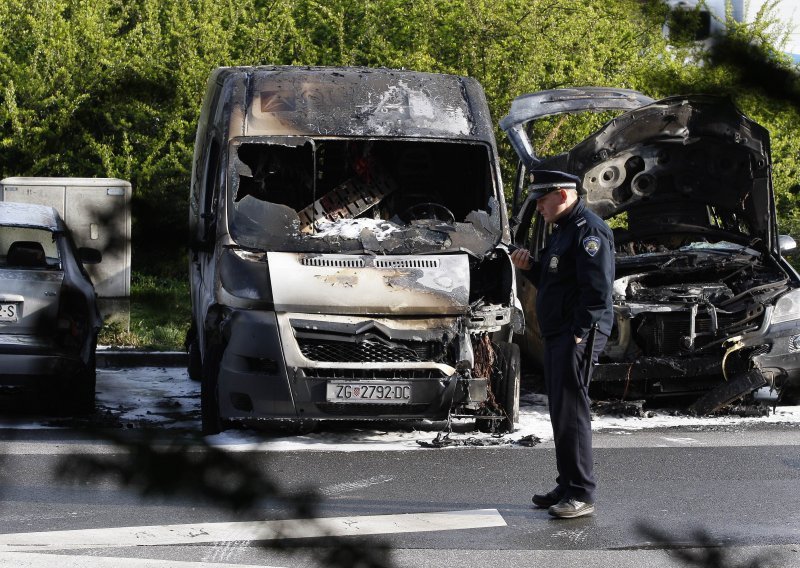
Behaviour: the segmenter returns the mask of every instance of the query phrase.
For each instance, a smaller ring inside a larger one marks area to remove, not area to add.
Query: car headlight
[[[776,324],[794,320],[800,320],[800,289],[796,289],[786,293],[777,300],[772,316],[771,324]]]

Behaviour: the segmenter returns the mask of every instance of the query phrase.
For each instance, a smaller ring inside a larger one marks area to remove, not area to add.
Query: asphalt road
[[[107,440],[86,439],[69,430],[3,430],[2,435],[0,566],[142,566],[169,567],[257,565],[262,566],[316,566],[333,545],[318,534],[346,535],[343,540],[357,551],[374,553],[386,544],[394,566],[422,567],[535,566],[681,566],[676,552],[722,550],[731,557],[730,567],[763,555],[771,566],[800,566],[800,431],[794,426],[743,429],[729,426],[716,430],[601,433],[595,436],[599,497],[596,517],[558,521],[530,505],[530,493],[552,485],[554,458],[552,446],[423,449],[412,451],[313,451],[223,453],[212,460],[183,434],[161,438],[157,451],[180,438],[181,457],[192,460],[187,472],[174,461],[158,462],[151,455],[136,465],[140,473],[148,462],[168,485],[150,484],[150,498],[140,494],[142,478],[133,477],[133,487],[120,487],[121,475],[97,476],[80,468],[86,458],[105,460],[126,467],[132,456]],[[238,515],[191,492],[199,472],[211,463],[211,478],[228,488],[247,488],[255,478],[276,483],[276,495],[268,484],[255,485],[259,497],[245,500],[246,508]],[[301,501],[309,517],[328,521],[321,529],[318,521],[283,526],[284,539],[263,521],[297,519],[300,515],[292,503],[275,497],[313,491],[317,497]],[[66,466],[79,472],[67,480],[53,473]],[[666,533],[662,539],[642,531],[642,525]],[[289,547],[291,551],[266,548],[277,543]],[[249,471],[251,477],[219,473]]]
[[[179,368],[149,369],[103,369],[98,376],[98,413],[89,420],[6,413],[0,425],[0,566],[54,568],[178,568],[248,566],[300,567],[331,566],[331,554],[365,554],[397,567],[514,567],[687,566],[679,554],[725,554],[724,566],[748,566],[756,558],[765,566],[800,566],[800,429],[796,420],[785,423],[729,418],[678,427],[637,429],[606,427],[595,433],[596,471],[599,479],[598,512],[594,517],[557,521],[530,504],[531,493],[550,489],[555,481],[553,444],[426,448],[407,440],[416,449],[406,450],[379,440],[396,434],[342,426],[315,434],[314,444],[295,449],[297,438],[253,433],[198,438],[198,389]],[[358,566],[353,557],[339,556],[339,566]],[[527,406],[528,420],[543,408]],[[416,439],[431,440],[435,432],[426,432]],[[290,450],[274,451],[285,441]]]

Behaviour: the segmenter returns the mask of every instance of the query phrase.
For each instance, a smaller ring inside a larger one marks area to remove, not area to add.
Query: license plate
[[[382,382],[376,381],[360,382],[328,381],[327,386],[327,402],[384,403],[408,403],[411,399],[412,383],[391,381]]]
[[[17,322],[18,304],[16,303],[0,303],[0,322]]]

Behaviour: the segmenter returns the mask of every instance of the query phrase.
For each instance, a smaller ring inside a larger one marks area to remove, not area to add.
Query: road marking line
[[[103,557],[55,554],[44,554],[25,552],[0,552],[0,566],[12,566],[16,568],[271,568],[261,565],[223,564],[219,563],[161,560],[140,558]]]
[[[352,536],[457,530],[507,526],[505,521],[496,509],[473,510],[404,514],[267,521],[183,524],[19,533],[0,534],[0,552],[32,552],[97,548],[114,548],[140,546],[163,546],[234,541],[254,541],[295,538],[311,538],[337,536]]]
[[[371,486],[393,481],[395,477],[383,475],[370,477],[371,478],[338,484],[326,487],[320,490],[321,494],[329,497],[366,488]]]
[[[695,438],[689,437],[672,437],[662,436],[662,439],[676,444],[687,445],[697,444],[699,442]]]

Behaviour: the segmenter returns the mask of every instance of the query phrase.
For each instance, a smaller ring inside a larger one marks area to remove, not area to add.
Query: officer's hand
[[[525,270],[529,270],[533,265],[531,260],[529,251],[523,248],[519,248],[510,253],[510,258],[513,264],[518,268]]]
[[[574,335],[576,344],[580,344],[582,340],[582,338]]]

